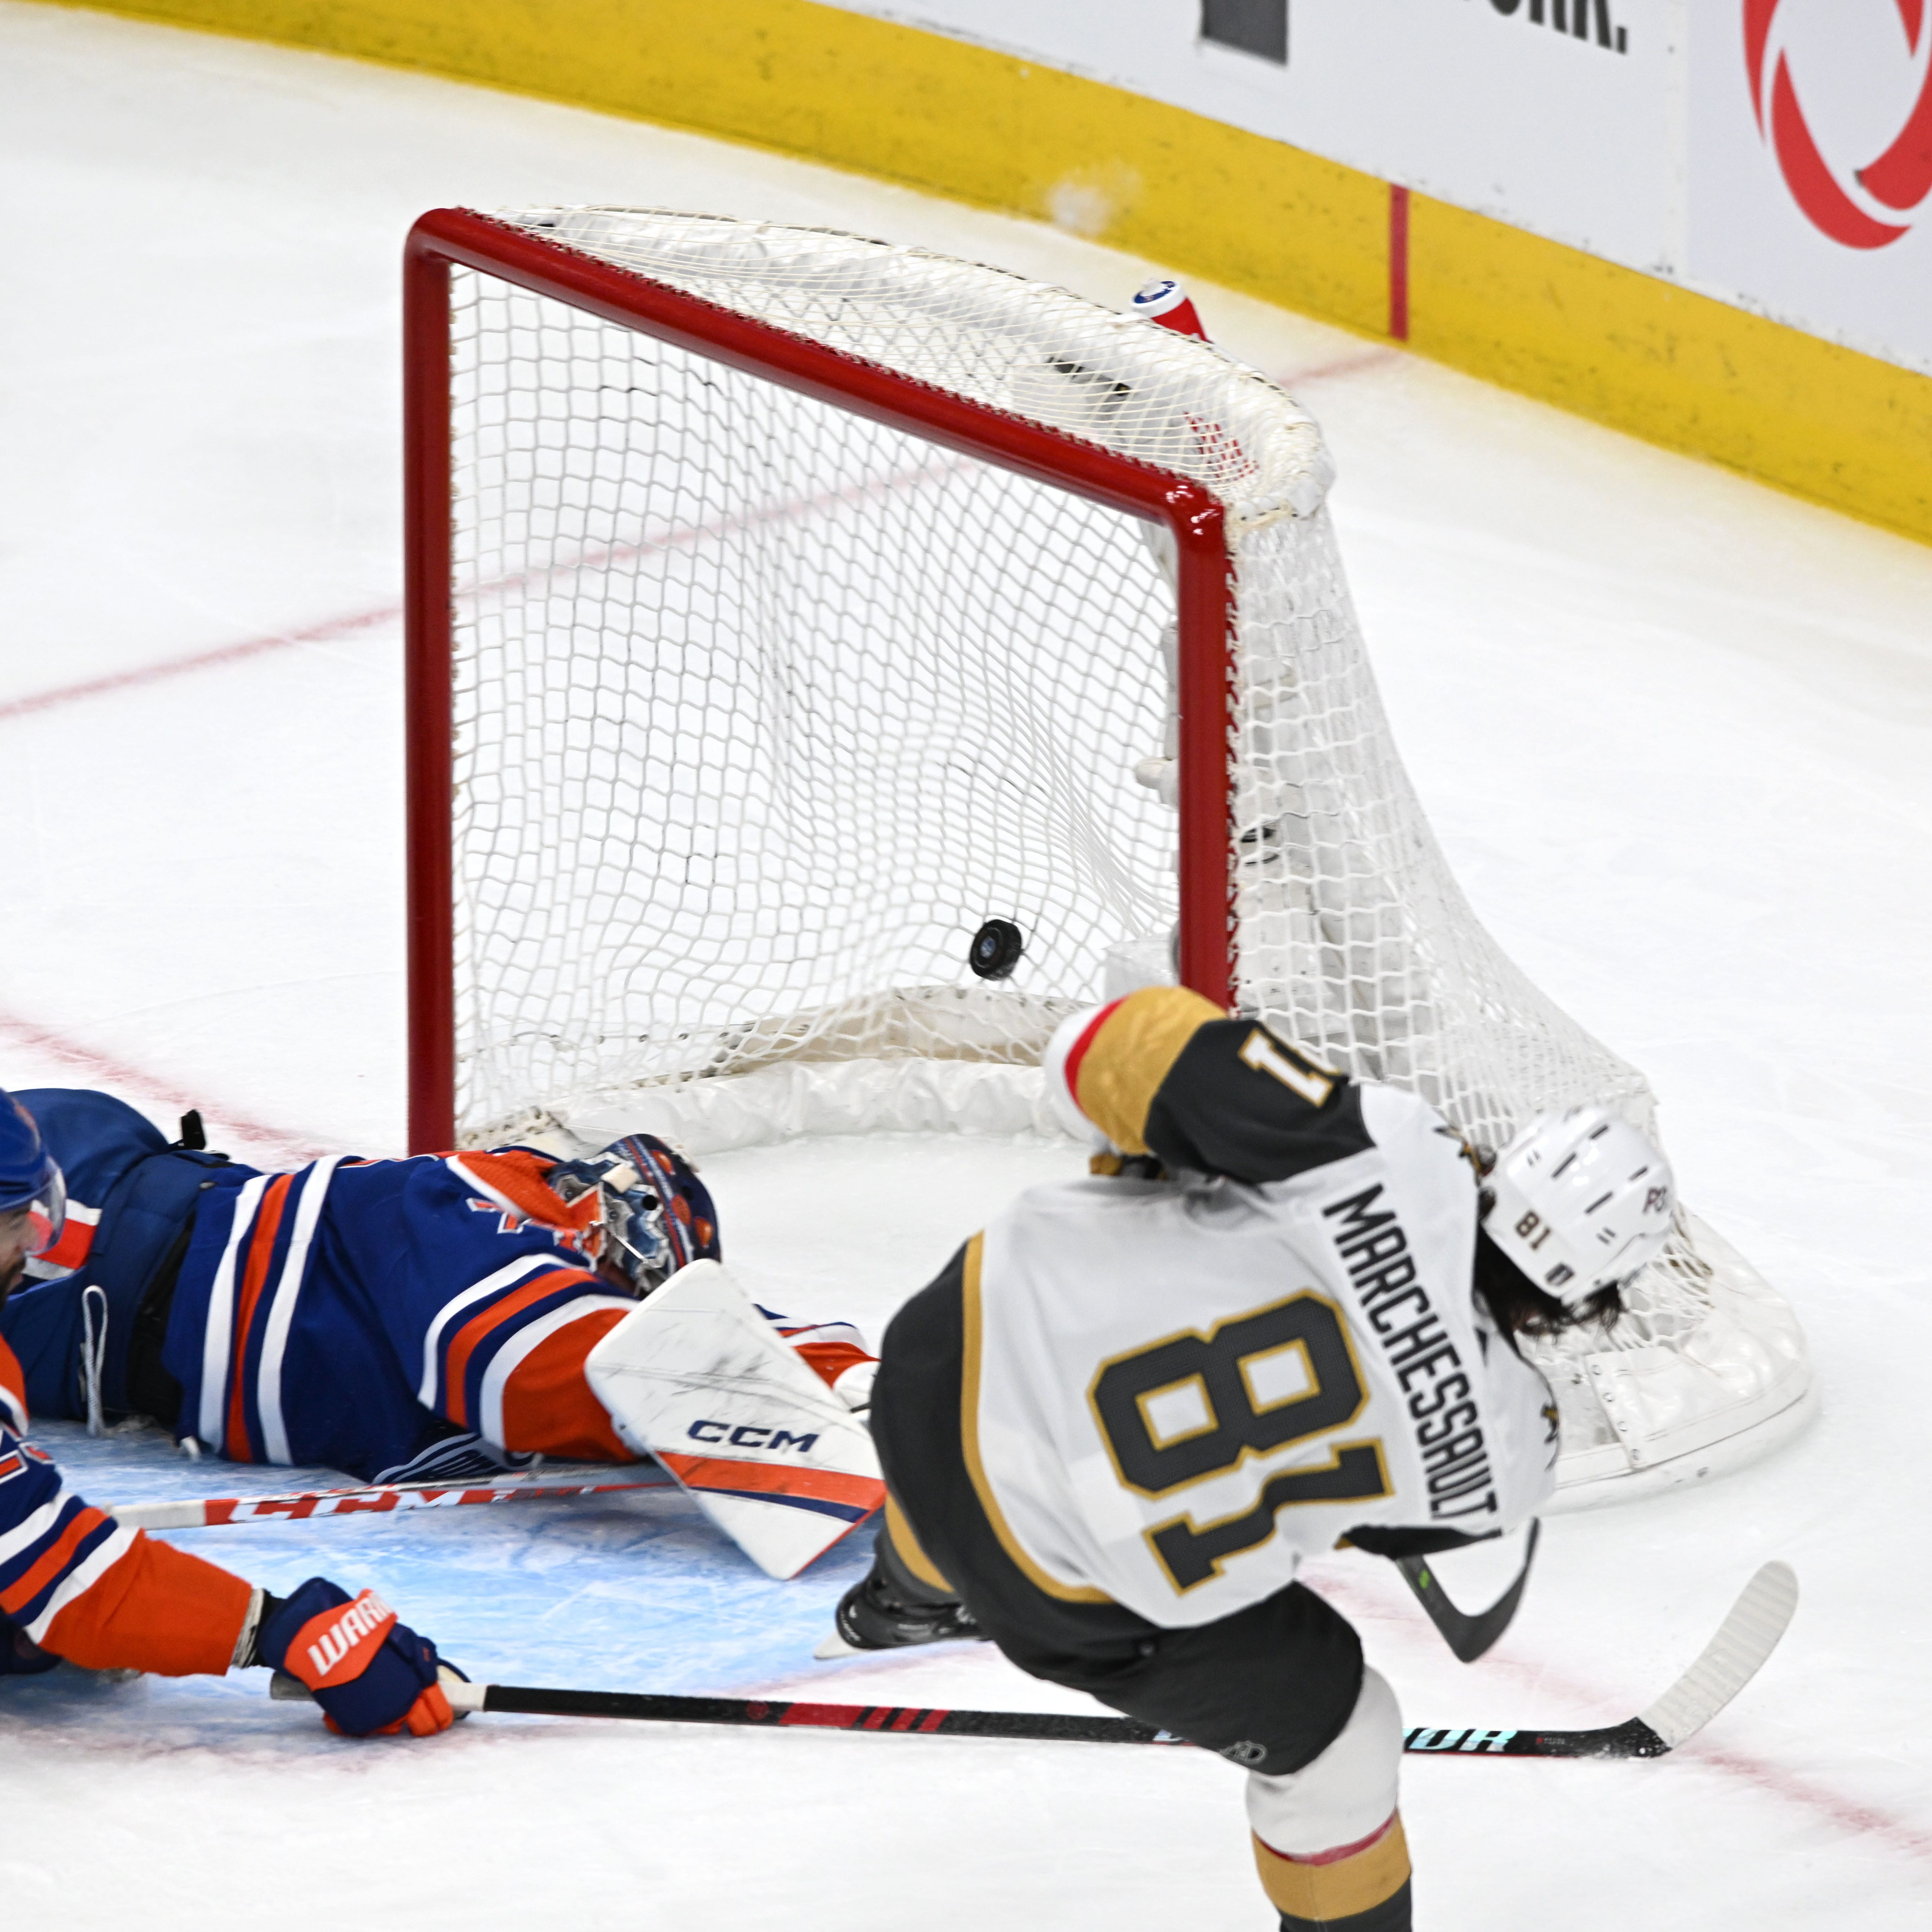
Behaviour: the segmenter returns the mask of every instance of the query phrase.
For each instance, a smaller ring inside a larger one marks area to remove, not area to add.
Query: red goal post
[[[415,224],[405,247],[404,346],[410,1139],[412,1153],[453,1146],[457,1063],[451,842],[452,592],[449,273],[458,264],[892,428],[1162,526],[1178,550],[1180,903],[1178,967],[1180,981],[1223,1006],[1233,1001],[1228,693],[1233,601],[1222,506],[1200,483],[830,348],[481,214],[450,208],[428,212]]]

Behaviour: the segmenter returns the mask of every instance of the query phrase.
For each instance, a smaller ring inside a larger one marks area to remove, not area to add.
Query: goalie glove
[[[399,1622],[396,1614],[371,1590],[353,1598],[327,1579],[308,1579],[287,1599],[266,1598],[254,1636],[253,1660],[295,1676],[312,1693],[332,1730],[351,1736],[397,1734],[430,1735],[450,1727],[455,1715],[442,1688],[445,1676],[464,1682],[464,1673],[442,1662],[434,1643]]]

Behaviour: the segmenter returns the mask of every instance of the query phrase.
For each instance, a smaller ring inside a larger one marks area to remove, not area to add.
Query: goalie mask
[[[1662,1251],[1674,1226],[1674,1182],[1669,1162],[1648,1138],[1605,1106],[1590,1106],[1536,1117],[1503,1150],[1486,1183],[1492,1198],[1483,1222],[1492,1241],[1530,1282],[1574,1310],[1600,1289],[1623,1286]]]
[[[548,1174],[549,1184],[568,1203],[594,1187],[598,1196],[598,1260],[601,1265],[623,1278],[641,1299],[692,1261],[722,1259],[715,1206],[693,1167],[669,1144],[651,1135],[626,1136],[585,1160],[559,1163]]]

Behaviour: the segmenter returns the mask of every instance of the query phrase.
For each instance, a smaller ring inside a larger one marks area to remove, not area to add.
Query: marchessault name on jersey
[[[1394,1211],[1384,1205],[1384,1188],[1378,1183],[1324,1208],[1363,1310],[1402,1392],[1426,1471],[1430,1518],[1466,1530],[1469,1525],[1454,1520],[1496,1514],[1498,1504],[1473,1382],[1420,1277],[1406,1235]]]

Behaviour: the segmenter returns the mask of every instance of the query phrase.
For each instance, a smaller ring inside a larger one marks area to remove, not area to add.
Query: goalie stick
[[[670,1477],[654,1468],[650,1473],[622,1480],[540,1479],[520,1484],[377,1485],[259,1497],[211,1498],[146,1502],[110,1508],[109,1511],[123,1526],[154,1531],[268,1521],[306,1521],[334,1516],[524,1501],[553,1500],[674,1486]]]
[[[451,1705],[457,1711],[721,1724],[976,1736],[1035,1741],[1180,1745],[1188,1740],[1130,1720],[1056,1714],[970,1711],[567,1690],[446,1682]],[[1750,1681],[1778,1645],[1796,1606],[1797,1581],[1786,1564],[1767,1563],[1748,1584],[1714,1636],[1688,1671],[1640,1715],[1609,1727],[1575,1731],[1412,1728],[1406,1733],[1404,1750],[1418,1754],[1563,1758],[1646,1758],[1661,1756],[1704,1726]],[[274,1698],[305,1700],[310,1694],[297,1678],[278,1673],[270,1687]]]

